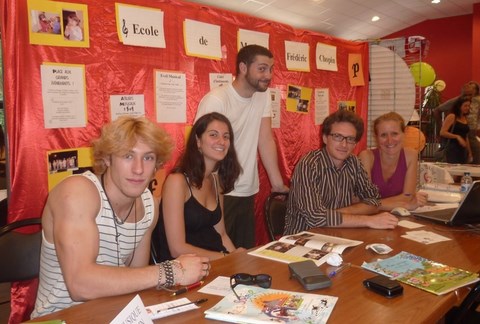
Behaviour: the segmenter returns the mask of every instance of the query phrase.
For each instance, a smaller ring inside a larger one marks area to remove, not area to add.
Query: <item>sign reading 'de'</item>
[[[338,71],[337,60],[337,48],[338,47],[320,43],[317,43],[316,50],[316,63],[317,69],[322,70],[334,71]]]
[[[184,38],[186,55],[204,58],[220,60],[222,58],[221,49],[220,26],[196,21],[188,19],[184,20]]]
[[[135,6],[116,3],[116,15],[117,31],[120,42],[126,45],[140,46],[160,48],[166,48],[165,42],[163,25],[164,13],[159,9]]]
[[[310,72],[309,59],[309,44],[307,43],[294,42],[290,41],[285,41],[285,52],[286,66],[288,70],[298,71],[305,72]]]

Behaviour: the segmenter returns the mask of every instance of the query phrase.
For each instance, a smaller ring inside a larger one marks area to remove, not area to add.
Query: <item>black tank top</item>
[[[185,176],[190,192],[190,198],[184,203],[184,212],[185,232],[186,242],[197,247],[213,251],[227,251],[223,245],[221,237],[214,227],[221,219],[222,213],[219,201],[219,197],[217,180],[215,175],[213,175],[217,205],[213,211],[208,209],[198,202],[193,195],[188,178]],[[160,210],[158,222],[152,237],[152,241],[156,248],[160,262],[173,259],[170,253],[166,237],[164,223],[162,207],[162,202],[160,202]]]

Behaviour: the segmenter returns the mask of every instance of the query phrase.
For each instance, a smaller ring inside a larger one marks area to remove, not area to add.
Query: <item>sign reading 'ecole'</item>
[[[165,42],[163,23],[164,13],[158,9],[128,5],[116,3],[117,32],[120,40],[123,44],[128,45],[161,48],[166,48]]]

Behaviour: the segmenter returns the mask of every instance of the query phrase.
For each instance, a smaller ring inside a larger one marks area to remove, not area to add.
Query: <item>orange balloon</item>
[[[426,143],[426,139],[424,134],[416,127],[410,126],[406,126],[405,130],[404,147],[409,147],[415,149],[419,152],[421,152],[424,148]]]

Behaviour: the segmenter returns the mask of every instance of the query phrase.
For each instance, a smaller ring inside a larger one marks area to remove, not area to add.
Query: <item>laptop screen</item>
[[[459,208],[457,209],[451,222],[453,225],[466,224],[473,224],[480,223],[480,181],[474,181],[471,188],[467,193],[463,200],[460,204]]]

